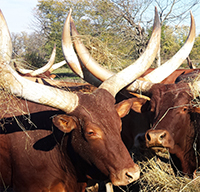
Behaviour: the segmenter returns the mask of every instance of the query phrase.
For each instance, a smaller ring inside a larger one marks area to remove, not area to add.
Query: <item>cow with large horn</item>
[[[124,101],[115,105],[115,95],[122,89],[133,81],[145,71],[149,68],[156,55],[160,41],[160,25],[158,15],[156,10],[155,15],[155,20],[152,35],[146,50],[140,58],[134,63],[122,71],[113,76],[100,85],[99,88],[90,94],[77,93],[77,94],[35,83],[24,78],[15,72],[9,64],[12,50],[11,40],[8,28],[2,13],[0,13],[1,46],[0,71],[2,88],[12,94],[25,100],[19,99],[19,106],[23,104],[28,111],[28,115],[31,119],[27,122],[33,121],[29,130],[22,131],[22,126],[20,121],[12,122],[2,119],[5,123],[0,135],[0,171],[1,175],[0,184],[1,188],[13,187],[15,191],[84,191],[87,178],[102,179],[109,179],[115,185],[126,185],[138,179],[140,175],[139,167],[134,163],[121,139],[121,118],[126,115],[132,105],[130,100]],[[52,116],[54,127],[48,127],[50,119],[44,121],[41,114],[33,113],[41,103],[44,109],[47,105],[61,110],[62,114]],[[65,46],[65,30],[63,30],[62,45],[65,58],[66,57]],[[33,101],[31,109],[27,108],[28,104],[26,100]],[[135,75],[129,73],[134,70]],[[39,126],[34,129],[34,125]],[[68,15],[67,20],[71,18]],[[40,116],[40,121],[37,120]]]
[[[200,145],[199,140],[199,106],[198,102],[199,90],[199,83],[198,81],[183,83],[183,80],[187,78],[190,82],[193,79],[198,79],[198,71],[191,74],[181,75],[184,71],[177,71],[178,75],[173,73],[173,83],[179,74],[182,82],[176,84],[168,84],[164,85],[163,83],[155,84],[161,82],[166,78],[165,74],[169,75],[171,73],[183,62],[189,54],[192,48],[195,38],[195,24],[193,16],[191,14],[191,22],[190,33],[185,44],[179,52],[170,60],[147,75],[144,75],[144,80],[148,80],[146,82],[139,80],[134,81],[131,85],[126,88],[130,91],[139,91],[150,97],[150,100],[142,101],[141,98],[134,109],[138,108],[138,112],[142,113],[147,112],[151,114],[149,119],[152,126],[152,128],[146,132],[146,146],[156,150],[167,148],[171,154],[175,154],[177,156],[181,163],[180,169],[187,174],[192,174],[195,169],[198,168],[200,159],[199,154]],[[85,67],[98,78],[103,81],[113,75],[113,74],[99,66],[91,57],[88,52],[80,41],[77,38],[74,42],[77,54]],[[71,18],[72,34],[79,36],[76,30],[72,19]],[[72,62],[71,68],[74,64],[80,65],[78,62]],[[98,70],[103,70],[99,76]],[[126,122],[127,118],[123,123],[123,129]],[[124,142],[126,143],[127,136]],[[132,127],[134,131],[135,127]],[[129,126],[128,130],[130,130]],[[129,135],[131,135],[129,131]]]
[[[54,62],[53,58],[53,56],[55,60],[54,51],[55,53],[55,46],[52,52],[52,54],[48,63],[42,67],[35,70],[26,69],[19,67],[14,61],[14,66],[16,71],[22,76],[28,77],[43,78],[48,78],[53,79],[57,76],[54,74],[52,74],[53,71],[65,65],[66,63],[66,61],[64,60],[58,63],[52,63]]]
[[[138,91],[145,94],[150,97],[150,100],[146,99],[139,99],[136,105],[131,107],[139,113],[143,113],[147,112],[150,113],[149,119],[152,127],[146,134],[146,146],[156,150],[160,149],[167,148],[171,154],[175,154],[177,156],[181,163],[180,169],[187,174],[192,174],[195,169],[198,168],[200,159],[199,154],[200,145],[198,137],[199,133],[198,121],[199,111],[198,102],[199,86],[199,82],[191,82],[185,83],[181,82],[177,84],[163,84],[166,83],[174,83],[179,75],[182,80],[186,79],[197,79],[199,74],[199,69],[191,70],[177,70],[175,74],[173,71],[177,69],[188,56],[193,46],[195,38],[195,23],[191,13],[191,23],[190,32],[184,45],[171,59],[161,66],[149,73],[143,76],[143,80],[136,80],[130,85],[126,89],[133,92]],[[77,53],[82,63],[92,74],[103,82],[108,78],[109,78],[114,74],[99,66],[96,62],[89,54],[82,43],[82,42],[77,39],[78,35],[73,22],[72,17],[71,19],[72,35],[77,36],[73,42]],[[73,61],[71,57],[67,58],[70,65],[79,76],[84,76],[79,68],[80,64],[73,53]],[[125,116],[123,123],[123,131],[129,130],[128,134],[122,135],[122,138],[124,135],[124,142],[130,141],[132,137],[127,139],[126,135],[130,136],[130,125],[127,130],[126,127],[127,120]],[[68,29],[68,47],[72,53],[71,45],[69,29]],[[167,77],[171,74],[171,79]],[[135,131],[135,127],[131,128]],[[190,74],[191,71],[195,71],[191,74]],[[187,75],[182,75],[183,72]],[[127,146],[131,146],[128,143]]]
[[[64,30],[66,30],[66,44],[65,48],[66,52],[71,54],[66,54],[67,58],[66,59],[69,65],[75,73],[86,81],[94,84],[95,80],[99,79],[100,83],[104,81],[114,75],[114,74],[101,66],[92,58],[88,51],[85,47],[81,40],[79,40],[79,35],[75,27],[72,17],[68,22],[70,23],[70,25],[66,23],[65,24]],[[175,70],[179,67],[189,54],[193,46],[195,38],[195,24],[193,16],[191,14],[191,23],[190,32],[186,41],[182,48],[168,61],[161,66],[154,70],[150,69],[143,74],[142,75],[142,79],[146,81],[142,81],[137,79],[130,85],[125,89],[132,93],[137,91],[140,93],[145,90],[149,89],[154,83],[174,83],[176,78],[184,72],[183,70]],[[133,95],[127,94],[124,90],[117,94],[116,99],[118,102],[125,99],[129,99],[133,101],[132,109],[127,116],[122,119],[122,137],[124,142],[128,149],[131,149],[134,144],[134,140],[137,134],[141,133],[145,133],[150,127],[150,123],[149,114],[147,113],[141,115],[140,105],[145,103],[150,99],[140,95],[136,95],[143,98],[133,98]],[[74,39],[72,44],[70,33],[70,26],[71,24],[71,29],[71,33]],[[92,73],[93,75],[90,79],[88,75],[88,71]],[[99,81],[94,85],[99,86]],[[76,54],[73,48],[73,43],[76,51]]]

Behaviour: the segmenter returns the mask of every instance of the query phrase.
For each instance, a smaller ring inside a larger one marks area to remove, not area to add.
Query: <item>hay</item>
[[[18,98],[14,95],[11,93],[9,89],[7,89],[8,85],[7,86],[8,82],[3,78],[0,78],[0,101],[1,99],[0,106],[0,116],[1,122],[0,120],[0,125],[2,128],[2,130],[6,131],[4,125],[12,123],[13,120],[15,120],[21,129],[24,131],[27,129],[18,121],[17,116],[21,116],[22,115],[32,126],[33,124],[30,119],[30,116],[28,107],[26,102],[22,103],[20,98]],[[4,73],[6,73],[6,71],[2,70],[0,72],[1,76],[4,76]],[[9,119],[5,119],[8,118],[9,116]]]
[[[137,162],[141,168],[141,177],[138,181],[138,183],[140,187],[140,192],[150,192],[154,191],[165,192],[172,192],[170,191],[177,192],[195,192],[199,191],[200,185],[200,177],[196,177],[195,179],[191,179],[186,176],[181,175],[179,171],[175,176],[175,174],[170,163],[165,163],[155,156],[151,159],[147,161]]]
[[[110,70],[112,70],[116,72],[121,71],[127,62],[128,61],[123,59],[126,57],[128,56],[114,49],[111,50],[109,47],[108,42],[104,42],[95,37],[93,37],[90,35],[79,35],[78,38],[83,42],[85,46],[88,50],[93,58],[101,65]],[[76,40],[77,36],[73,39]]]

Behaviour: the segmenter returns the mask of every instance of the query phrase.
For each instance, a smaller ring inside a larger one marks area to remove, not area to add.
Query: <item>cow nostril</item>
[[[164,133],[160,135],[160,138],[161,140],[165,138],[166,137],[166,133]]]
[[[148,132],[146,135],[147,140],[150,141],[151,139],[150,135],[149,134]]]
[[[125,173],[127,174],[125,174],[127,178],[127,180],[132,180],[133,179],[132,175],[127,172]]]

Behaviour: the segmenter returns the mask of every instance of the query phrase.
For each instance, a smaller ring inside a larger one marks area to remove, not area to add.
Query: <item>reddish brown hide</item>
[[[171,154],[175,154],[181,162],[181,170],[186,174],[192,174],[198,164],[196,160],[200,157],[195,155],[197,151],[193,149],[194,143],[197,147],[197,150],[199,150],[199,129],[200,121],[199,110],[198,106],[193,103],[194,96],[190,88],[187,83],[181,82],[177,84],[157,84],[152,87],[150,91],[150,96],[151,100],[146,103],[142,105],[143,112],[148,111],[151,115],[151,120],[152,128],[146,132],[145,138],[146,138],[146,146],[156,150],[162,150],[163,148],[167,148]]]
[[[131,107],[130,103],[123,102],[123,105],[119,104],[114,108],[115,99],[106,90],[100,89],[90,95],[88,101],[88,94],[79,93],[80,105],[73,113],[67,115],[60,111],[56,111],[52,108],[37,104],[20,100],[16,103],[20,103],[20,107],[25,111],[27,105],[30,110],[30,116],[20,116],[16,117],[17,121],[12,121],[11,118],[5,118],[0,121],[5,125],[1,128],[0,137],[1,148],[0,149],[0,170],[2,178],[0,183],[2,190],[9,186],[13,187],[15,191],[54,191],[57,187],[63,191],[84,191],[86,185],[87,177],[98,179],[107,179],[109,176],[113,182],[117,185],[123,181],[127,182],[138,179],[139,175],[139,170],[132,160],[127,150],[122,142],[120,134],[121,128],[121,123],[120,116],[123,117]],[[26,127],[27,131],[23,132],[21,127]],[[52,117],[55,127],[52,126]],[[94,110],[95,105],[99,110]],[[54,116],[60,113],[63,115]],[[108,115],[111,117],[107,120]],[[30,117],[31,122],[27,119]],[[9,117],[9,114],[4,115]]]

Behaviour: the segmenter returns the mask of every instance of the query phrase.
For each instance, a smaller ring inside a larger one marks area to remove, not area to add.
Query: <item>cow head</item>
[[[131,107],[130,102],[124,102],[116,106],[114,105],[115,101],[114,97],[119,91],[133,81],[139,76],[148,68],[149,68],[156,55],[160,41],[160,25],[157,13],[156,11],[154,26],[151,38],[145,52],[143,54],[136,62],[104,82],[100,86],[97,90],[90,94],[77,94],[70,92],[35,83],[28,80],[17,74],[8,64],[7,57],[0,60],[1,85],[5,89],[19,97],[32,101],[60,109],[67,113],[64,115],[55,117],[53,121],[56,126],[64,132],[71,134],[71,143],[75,151],[89,164],[94,165],[109,178],[114,185],[125,185],[138,179],[140,174],[140,171],[138,167],[132,160],[120,137],[121,125],[120,117],[123,117]],[[0,15],[0,27],[2,30],[1,36],[4,40],[2,44],[2,51],[7,50],[7,54],[10,54],[10,49],[7,49],[11,42],[9,31],[2,13]],[[63,52],[66,59],[67,55],[72,53],[66,52],[67,48],[66,41],[66,28],[69,25],[71,10],[64,27],[62,40]],[[136,71],[134,75],[129,71]]]
[[[168,149],[171,154],[175,154],[180,160],[182,165],[182,170],[186,173],[192,173],[194,170],[196,165],[195,160],[195,152],[193,148],[193,144],[195,140],[196,131],[195,128],[199,121],[197,117],[194,116],[199,114],[199,108],[194,105],[193,101],[194,97],[192,91],[187,83],[179,83],[177,84],[171,84],[167,85],[159,84],[153,86],[150,91],[151,93],[151,101],[147,103],[148,107],[147,108],[152,115],[152,128],[146,132],[145,136],[146,140],[146,146],[156,150],[161,150],[164,148]]]
[[[110,178],[113,184],[118,185],[123,185],[124,181],[128,184],[130,181],[137,180],[139,176],[139,169],[137,165],[134,165],[132,159],[128,157],[130,156],[121,139],[121,121],[120,117],[125,116],[130,109],[132,104],[129,102],[123,102],[123,104],[119,104],[114,108],[113,108],[115,100],[111,94],[104,90],[98,90],[91,94],[87,94],[79,93],[80,98],[79,105],[74,111],[69,114],[65,115],[61,115],[54,117],[53,122],[59,129],[66,133],[71,133],[71,143],[73,148],[76,153],[84,159],[87,163],[91,165],[95,165],[105,175]],[[94,105],[98,110],[99,111],[94,110]],[[109,115],[109,120],[106,119]],[[90,175],[91,178],[95,175]]]

